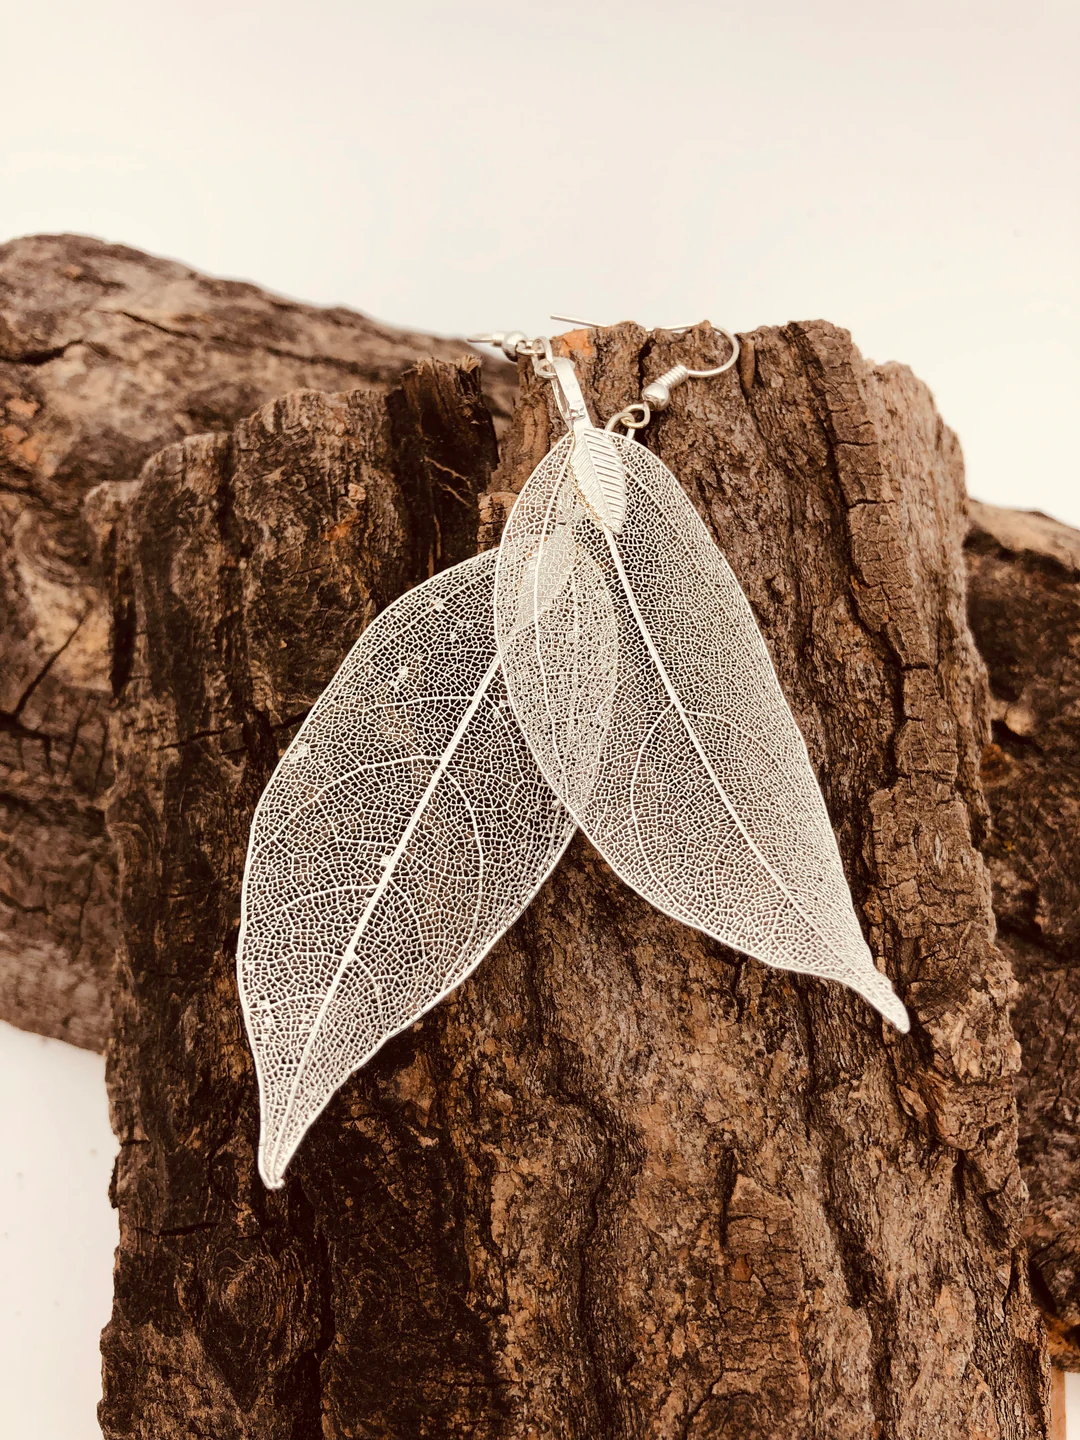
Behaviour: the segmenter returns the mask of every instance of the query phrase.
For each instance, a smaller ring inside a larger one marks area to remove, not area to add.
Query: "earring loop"
[[[691,378],[710,378],[725,372],[734,366],[739,356],[740,346],[738,339],[733,333],[720,326],[712,326],[715,331],[726,338],[731,346],[731,355],[721,364],[713,368],[700,370],[686,369],[686,377]]]
[[[631,435],[648,424],[653,411],[664,411],[670,403],[672,390],[689,379],[704,379],[716,377],[731,369],[739,359],[740,345],[736,335],[723,327],[713,326],[714,330],[730,342],[731,352],[727,359],[715,367],[694,369],[679,362],[642,389],[640,400],[609,419],[605,427],[609,431],[621,423]],[[510,360],[530,356],[536,376],[551,381],[556,380],[550,337],[541,336],[530,341],[519,331],[469,336],[471,342],[499,345]],[[693,325],[670,328],[667,333],[679,336],[693,329]],[[582,325],[589,323],[565,316],[551,317]],[[641,410],[642,419],[634,419],[634,412]]]
[[[722,327],[716,326],[714,329],[728,340],[731,346],[731,355],[720,365],[712,368],[695,370],[678,363],[648,385],[642,390],[642,397],[653,409],[662,411],[670,404],[671,390],[689,378],[712,378],[732,368],[738,359],[740,348],[737,336]]]
[[[648,425],[651,417],[651,410],[649,404],[644,400],[630,405],[611,417],[606,423],[604,427],[606,431],[614,431],[615,427],[620,424],[631,434]],[[634,420],[634,411],[641,411],[641,419]]]

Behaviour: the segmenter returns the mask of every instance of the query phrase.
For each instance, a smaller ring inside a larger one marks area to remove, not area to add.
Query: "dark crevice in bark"
[[[86,618],[85,613],[58,648],[51,653],[23,690],[18,699],[13,710],[8,713],[10,719],[18,720],[41,683],[52,669],[56,662],[65,652],[81,630]]]
[[[69,349],[85,343],[82,339],[68,341],[63,345],[45,349],[28,351],[12,356],[6,356],[0,355],[0,361],[31,367],[40,367],[48,364],[55,360],[63,357]]]

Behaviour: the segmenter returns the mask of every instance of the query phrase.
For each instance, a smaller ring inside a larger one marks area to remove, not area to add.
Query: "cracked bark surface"
[[[91,546],[79,509],[87,490],[103,481],[134,480],[143,462],[167,443],[197,432],[227,432],[260,404],[300,386],[335,391],[360,383],[388,389],[420,355],[461,356],[463,343],[390,329],[353,312],[296,304],[250,285],[206,277],[178,264],[79,236],[35,236],[0,245],[0,613],[4,614],[0,659],[0,1019],[91,1048],[104,1048],[108,1027],[108,983],[115,947],[115,860],[103,824],[102,797],[111,777],[104,731],[113,694],[109,648],[110,615],[89,559]],[[486,361],[490,404],[504,424],[514,387],[511,367]]]
[[[993,878],[999,944],[1010,959],[1020,988],[1012,1019],[1024,1056],[1017,1089],[1020,1119],[1019,1156],[1031,1198],[1025,1228],[1038,1297],[1047,1313],[1051,1346],[1057,1360],[1070,1369],[1080,1369],[1080,866],[1080,532],[1043,516],[972,503],[968,554],[971,626],[988,667],[992,698],[993,739],[984,752],[982,775],[995,824],[984,849]]]
[[[121,848],[124,933],[109,1081],[121,1151],[115,1186],[121,1226],[114,1314],[104,1338],[106,1437],[333,1437],[825,1437],[1030,1437],[1047,1435],[1048,1368],[1020,1241],[1025,1202],[1017,1163],[1009,968],[995,948],[979,778],[989,698],[966,618],[961,456],[925,388],[902,366],[869,367],[842,331],[820,322],[754,332],[738,374],[683,388],[645,437],[685,484],[748,592],[820,776],[868,939],[912,1012],[913,1034],[898,1038],[855,995],[825,983],[771,971],[660,915],[625,889],[580,837],[528,913],[460,989],[350,1080],[311,1131],[281,1192],[264,1193],[255,1172],[256,1092],[233,983],[239,890],[250,812],[290,731],[328,680],[363,622],[431,567],[431,536],[463,518],[446,492],[400,478],[417,452],[469,479],[486,544],[554,430],[550,396],[528,375],[498,471],[472,373],[428,366],[396,397],[299,395],[267,407],[228,436],[192,438],[157,455],[135,487],[99,491],[91,506],[133,642],[117,716],[117,773],[108,822]],[[678,344],[626,326],[564,338],[599,415],[612,414],[677,358],[707,365],[723,344],[705,328]],[[463,527],[440,559],[448,564],[473,545]]]

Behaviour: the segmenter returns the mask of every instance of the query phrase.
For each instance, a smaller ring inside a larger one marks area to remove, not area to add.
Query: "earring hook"
[[[672,390],[690,378],[712,378],[730,370],[738,360],[741,345],[735,334],[720,326],[713,326],[715,331],[726,338],[731,347],[731,354],[718,366],[702,369],[694,369],[678,363],[642,389],[640,401],[626,407],[607,421],[604,428],[610,431],[620,424],[628,431],[628,439],[649,423],[652,412],[665,410],[670,403]],[[531,341],[520,330],[468,336],[469,342],[496,345],[511,361],[523,356],[531,356],[536,374],[559,385],[553,359],[550,340],[544,336]],[[601,327],[575,317],[552,315],[552,319],[593,329]],[[668,333],[682,335],[694,327],[688,326],[670,328]]]
[[[648,385],[642,392],[642,399],[647,409],[663,410],[669,405],[673,388],[691,378],[712,378],[730,369],[737,361],[740,349],[739,341],[734,334],[723,327],[713,326],[715,330],[727,339],[731,347],[731,355],[720,365],[712,368],[695,370],[680,364],[676,365]],[[553,314],[550,319],[594,329],[602,327],[579,318]],[[694,325],[663,327],[676,336],[687,333]],[[638,422],[632,428],[641,428],[647,418]]]
[[[721,374],[732,368],[738,359],[740,348],[736,335],[717,325],[714,329],[728,340],[731,346],[731,354],[721,365],[712,368],[695,370],[678,363],[644,388],[641,397],[652,409],[663,410],[669,405],[672,390],[689,378],[710,378]]]

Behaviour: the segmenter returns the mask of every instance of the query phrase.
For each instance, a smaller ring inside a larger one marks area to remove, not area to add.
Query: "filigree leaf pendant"
[[[906,1010],[874,963],[856,917],[829,817],[806,751],[750,607],[727,563],[671,472],[643,446],[605,432],[602,439],[621,462],[626,508],[618,517],[607,496],[617,483],[608,466],[603,486],[604,514],[579,463],[581,419],[536,468],[516,503],[503,538],[496,580],[496,634],[510,701],[539,767],[599,851],[621,878],[661,910],[770,965],[840,981],[860,993],[902,1032],[910,1028]]]
[[[370,624],[314,707],[282,758],[254,813],[243,891],[237,974],[246,1025],[256,1062],[261,1100],[260,1173],[275,1189],[304,1134],[338,1087],[388,1039],[408,1026],[462,981],[528,905],[566,847],[576,826],[538,770],[508,705],[496,654],[492,607],[496,552],[485,552],[409,591]]]

